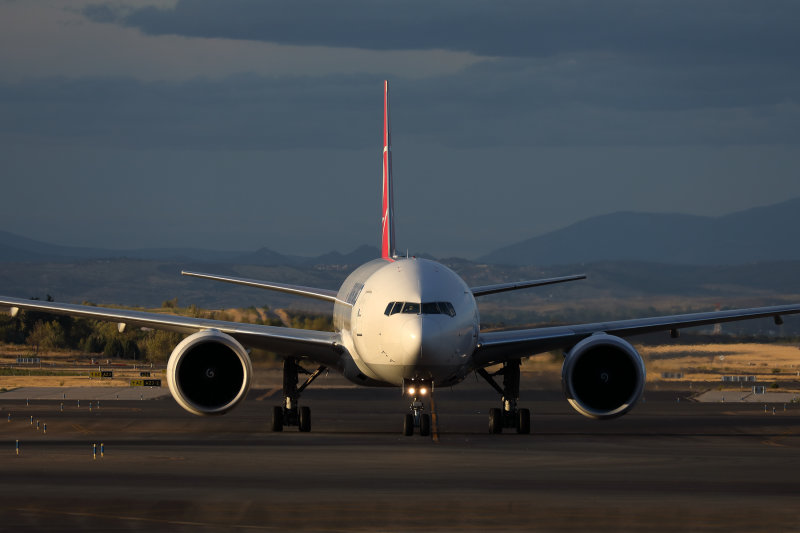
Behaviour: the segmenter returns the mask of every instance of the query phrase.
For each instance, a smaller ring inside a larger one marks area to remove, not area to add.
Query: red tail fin
[[[382,204],[382,229],[381,258],[392,261],[395,256],[395,241],[393,217],[393,188],[391,154],[391,144],[389,98],[388,81],[385,81],[384,94],[384,116],[383,139],[383,181]]]

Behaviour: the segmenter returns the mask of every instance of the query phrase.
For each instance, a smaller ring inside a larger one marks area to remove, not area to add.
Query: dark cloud
[[[317,81],[301,78],[281,79],[242,75],[219,80],[196,80],[178,83],[168,82],[145,82],[129,79],[41,79],[0,86],[0,131],[7,140],[36,138],[56,142],[84,142],[99,146],[135,148],[262,149],[272,150],[313,145],[330,148],[361,148],[375,130],[380,115],[369,112],[380,106],[380,81],[349,77],[345,80],[331,75],[321,84]],[[364,105],[363,96],[371,94],[375,106]]]
[[[0,222],[5,229],[39,238],[95,246],[209,245],[252,249],[262,245],[293,253],[352,248],[377,237],[382,80],[391,79],[399,240],[423,251],[472,255],[593,215],[620,209],[671,210],[719,213],[798,194],[796,146],[800,140],[800,71],[796,25],[800,4],[777,2],[502,2],[269,1],[182,1],[166,10],[98,4],[83,11],[93,21],[135,28],[147,33],[384,50],[453,49],[488,56],[454,74],[405,78],[392,74],[388,60],[386,72],[298,76],[250,74],[166,82],[127,78],[44,78],[0,83],[0,166],[14,185]],[[132,39],[148,45],[125,60],[148,62],[150,53],[171,54],[176,39]],[[86,57],[80,72],[102,72],[107,58]],[[216,43],[177,39],[184,49],[213,50]],[[20,46],[19,61],[39,62],[39,48]],[[366,55],[327,50],[325,55],[339,62]],[[104,38],[119,32],[128,44],[132,32],[93,27]],[[217,58],[197,66],[214,77]],[[291,62],[295,49],[280,49],[283,63]],[[442,54],[425,54],[426,68]],[[404,63],[418,54],[398,54]]]
[[[561,63],[514,60],[484,62],[456,74],[420,80],[397,79],[392,82],[393,117],[397,133],[416,143],[457,146],[562,146],[569,145],[782,144],[800,141],[800,110],[794,96],[800,93],[800,71],[785,72],[765,66],[756,72],[733,69],[658,69],[636,68],[601,57],[586,57],[578,61]],[[339,149],[370,149],[379,143],[382,97],[380,75],[342,75],[276,78],[253,75],[240,75],[217,80],[202,79],[183,82],[146,82],[127,79],[43,79],[0,85],[0,134],[6,143],[32,142],[83,143],[104,147],[224,150],[271,150],[312,146]]]
[[[415,50],[440,49],[471,52],[478,55],[506,57],[549,57],[561,54],[601,52],[649,61],[708,64],[762,61],[797,64],[800,35],[795,24],[800,16],[800,6],[795,2],[708,1],[674,0],[657,2],[572,0],[529,1],[455,0],[437,2],[414,0],[400,3],[387,0],[318,0],[294,2],[275,0],[179,0],[174,8],[118,8],[103,4],[89,6],[83,14],[97,22],[114,22],[156,35],[170,34],[199,37],[254,40],[295,45],[311,45],[386,50]]]
[[[258,40],[289,44],[376,49],[449,49],[494,57],[454,74],[411,80],[394,79],[396,120],[405,120],[404,133],[426,143],[477,146],[645,144],[726,144],[795,143],[799,137],[797,99],[800,89],[800,34],[793,23],[800,15],[800,5],[788,2],[754,3],[747,1],[713,2],[603,2],[568,0],[537,2],[391,2],[376,0],[281,2],[270,0],[237,0],[221,3],[205,0],[181,0],[171,9],[92,6],[84,12],[89,19],[140,28],[144,33]],[[363,128],[375,128],[370,116],[380,75],[274,79],[255,77],[191,83],[157,90],[152,86],[140,87],[153,109],[168,106],[155,114],[174,140],[180,137],[184,120],[188,142],[199,143],[206,134],[226,146],[258,144],[277,148],[307,144],[310,131],[323,146],[358,147],[366,140]],[[212,112],[195,107],[214,109],[216,128],[210,132],[202,118]]]

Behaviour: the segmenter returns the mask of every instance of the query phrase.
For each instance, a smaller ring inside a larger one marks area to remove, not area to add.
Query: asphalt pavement
[[[800,406],[764,410],[762,405],[679,401],[675,391],[647,391],[645,402],[624,418],[605,422],[585,419],[570,408],[558,390],[537,390],[523,378],[522,403],[534,413],[532,435],[488,435],[488,409],[499,405],[499,398],[485,384],[472,381],[435,392],[437,431],[433,437],[402,437],[402,418],[408,403],[397,390],[351,388],[333,378],[318,379],[301,400],[312,409],[312,433],[269,432],[269,408],[281,400],[277,386],[254,389],[243,404],[225,416],[197,417],[182,411],[172,399],[104,399],[101,404],[53,399],[13,399],[0,394],[0,531],[697,531],[800,531]]]

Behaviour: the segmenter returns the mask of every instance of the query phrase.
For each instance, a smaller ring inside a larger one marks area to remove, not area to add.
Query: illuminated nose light
[[[427,389],[425,387],[421,387],[419,391],[420,395],[426,395],[427,393]]]
[[[416,389],[413,387],[409,387],[408,390],[408,394],[410,395],[414,395],[416,393]]]

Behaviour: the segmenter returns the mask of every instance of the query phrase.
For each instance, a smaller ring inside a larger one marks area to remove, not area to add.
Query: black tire
[[[271,428],[273,432],[281,432],[283,429],[283,408],[280,406],[274,406],[272,412],[272,421]]]
[[[419,432],[420,436],[429,436],[431,428],[431,419],[430,415],[426,413],[422,413],[420,416],[420,421]]]
[[[311,428],[311,421],[310,408],[306,406],[301,406],[299,414],[299,432],[309,432]]]
[[[531,429],[530,416],[530,410],[526,408],[522,408],[518,410],[517,430],[518,434],[529,434]]]
[[[503,419],[501,410],[498,408],[489,408],[489,433],[493,434],[497,434],[502,433],[503,427]]]
[[[405,436],[409,436],[413,435],[414,429],[414,419],[413,414],[409,413],[404,416],[404,422],[403,433]]]

